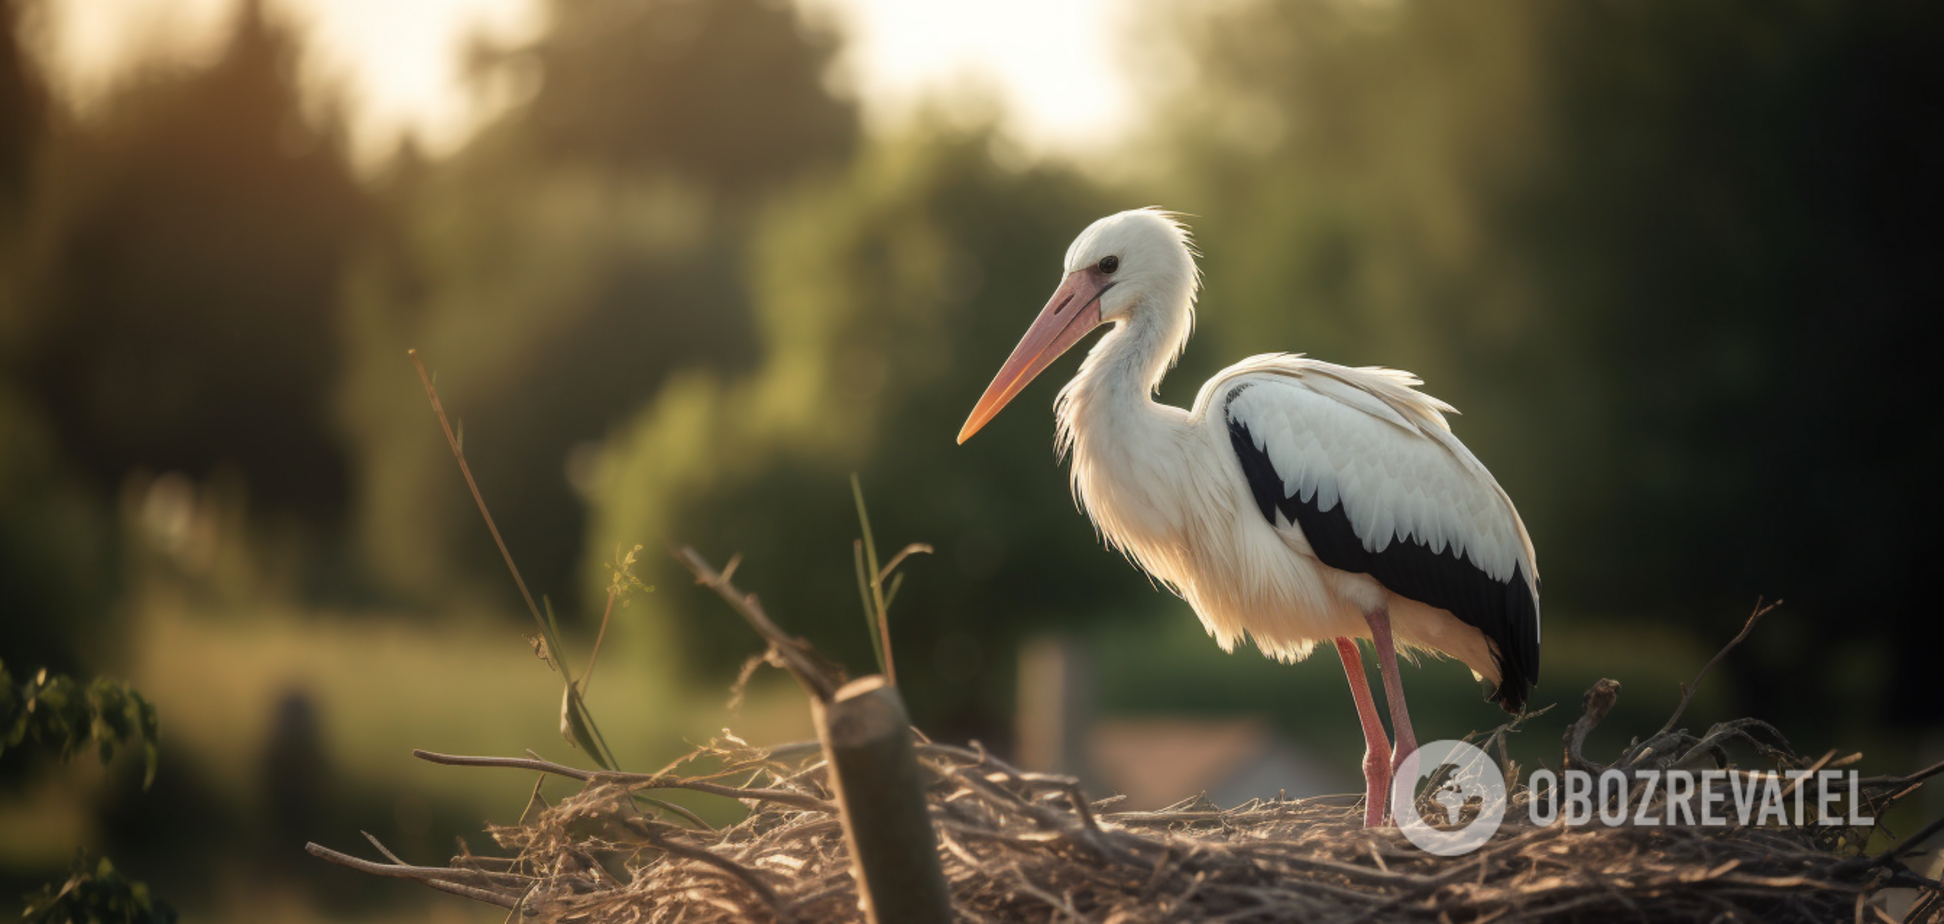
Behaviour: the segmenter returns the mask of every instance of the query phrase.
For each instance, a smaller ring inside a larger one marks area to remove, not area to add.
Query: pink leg
[[[1396,740],[1396,745],[1391,766],[1394,772],[1404,759],[1418,748],[1408,715],[1387,608],[1381,607],[1366,616],[1372,630],[1374,645]]]
[[[1365,674],[1360,653],[1355,642],[1348,638],[1340,637],[1335,640],[1358,712],[1366,743],[1363,767],[1366,784],[1366,827],[1380,827],[1387,815],[1392,767],[1385,755],[1390,743],[1381,724]]]

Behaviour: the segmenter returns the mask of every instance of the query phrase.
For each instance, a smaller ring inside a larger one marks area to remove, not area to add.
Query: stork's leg
[[[1366,751],[1362,765],[1366,783],[1366,827],[1379,827],[1387,814],[1392,766],[1389,757],[1390,743],[1381,724],[1365,674],[1360,653],[1355,642],[1348,638],[1340,637],[1335,640],[1358,712],[1366,743]]]
[[[1417,747],[1406,706],[1387,607],[1380,607],[1365,616],[1372,630],[1373,640],[1396,741],[1391,767],[1393,772]]]

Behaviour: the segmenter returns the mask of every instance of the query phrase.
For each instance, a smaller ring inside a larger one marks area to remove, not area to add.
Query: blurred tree
[[[602,579],[601,553],[624,541],[691,543],[718,560],[741,551],[740,585],[761,592],[774,618],[856,670],[873,665],[853,577],[851,541],[858,533],[846,472],[860,470],[880,548],[888,552],[911,540],[934,543],[938,555],[913,561],[893,612],[891,631],[908,700],[927,729],[1004,740],[1015,639],[1036,624],[1112,614],[1128,606],[1150,606],[1148,587],[1095,543],[1052,462],[1048,406],[1067,360],[969,447],[953,445],[958,422],[1056,280],[1064,244],[1107,203],[1072,173],[1046,167],[1014,171],[995,164],[988,134],[953,135],[926,128],[905,139],[869,145],[840,182],[792,196],[764,222],[754,270],[764,361],[753,375],[732,381],[694,374],[675,381],[609,443],[600,474],[585,580]],[[734,664],[752,651],[752,640],[705,595],[675,592],[687,582],[669,578],[671,591],[637,603],[659,619],[675,621],[691,667]]]
[[[29,311],[22,305],[20,278],[24,271],[21,239],[31,198],[34,167],[45,139],[49,108],[42,80],[21,43],[19,6],[9,0],[0,0],[0,595],[21,618],[9,620],[0,638],[0,658],[72,673],[83,666],[74,641],[101,623],[114,588],[109,519],[100,499],[69,472],[42,408],[26,398],[16,373],[32,347],[25,336],[30,327]]]
[[[1917,1],[1855,5],[1739,3],[1702,6],[1600,3],[1565,9],[1536,6],[1552,155],[1506,205],[1509,245],[1521,248],[1536,288],[1554,305],[1571,305],[1579,323],[1559,332],[1601,387],[1600,426],[1574,454],[1602,460],[1599,490],[1575,492],[1562,541],[1603,550],[1598,561],[1566,571],[1585,591],[1638,611],[1665,611],[1726,634],[1738,602],[1759,591],[1788,599],[1790,612],[1747,665],[1746,708],[1843,720],[1860,711],[1904,726],[1944,724],[1944,704],[1931,683],[1944,630],[1929,614],[1931,566],[1921,552],[1944,504],[1931,485],[1944,436],[1910,422],[1928,413],[1928,307],[1944,302],[1932,255],[1944,241],[1944,201],[1934,165],[1944,159],[1944,129],[1917,114],[1944,89],[1929,37],[1944,31],[1944,9]]]
[[[1832,725],[1880,710],[1902,724],[1938,722],[1940,701],[1925,689],[1941,632],[1928,616],[1924,533],[1940,514],[1926,462],[1939,452],[1937,434],[1909,423],[1924,414],[1922,307],[1939,302],[1927,255],[1939,241],[1936,163],[1944,131],[1915,113],[1940,87],[1924,38],[1944,25],[1934,4],[1512,2],[1493,5],[1247,3],[1185,18],[1194,78],[1164,121],[1183,206],[1204,214],[1210,281],[1203,328],[1229,358],[1267,345],[1414,369],[1458,406],[1490,409],[1458,427],[1521,504],[1545,562],[1549,612],[1566,621],[1655,619],[1715,639],[1727,637],[1757,593],[1790,601],[1743,660],[1745,710]]]
[[[71,463],[104,494],[111,494],[132,469],[179,470],[201,479],[227,469],[242,475],[254,504],[329,527],[346,499],[345,463],[326,414],[338,361],[332,314],[344,254],[364,218],[365,202],[342,156],[336,130],[303,112],[294,83],[292,41],[254,2],[244,4],[226,51],[208,70],[162,76],[129,86],[98,118],[66,127],[56,138],[29,232],[28,335],[34,346],[22,376],[54,427]]]
[[[704,181],[724,192],[749,193],[797,174],[807,162],[838,162],[853,146],[857,120],[851,106],[830,96],[823,81],[837,42],[832,37],[810,31],[792,6],[764,0],[556,0],[551,4],[554,26],[530,51],[544,74],[536,97],[523,118],[549,156],[600,165],[621,172],[664,169]]]
[[[551,593],[569,617],[578,596],[573,576],[585,536],[584,488],[600,440],[679,369],[743,369],[754,359],[747,279],[748,239],[766,192],[805,178],[848,152],[858,128],[852,105],[829,95],[821,79],[833,44],[805,30],[793,8],[751,0],[633,2],[558,3],[549,34],[530,48],[501,50],[483,57],[481,83],[538,72],[538,92],[447,163],[417,166],[403,157],[384,186],[386,225],[352,273],[346,315],[354,360],[339,406],[357,457],[359,535],[368,561],[389,587],[423,598],[449,597],[468,575],[503,601],[501,568],[405,362],[407,347],[423,348],[449,409],[464,418],[468,456],[513,552],[536,593]]]

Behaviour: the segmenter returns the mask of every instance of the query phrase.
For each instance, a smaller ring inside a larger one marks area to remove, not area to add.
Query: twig
[[[901,562],[912,554],[932,554],[935,550],[931,545],[924,543],[911,543],[899,551],[878,573],[877,580],[882,582],[891,576]]]
[[[1909,852],[1940,831],[1944,831],[1944,817],[1933,821],[1914,835],[1872,857],[1872,861],[1880,864]]]
[[[836,807],[830,803],[804,794],[783,790],[739,787],[668,775],[584,770],[541,759],[480,756],[448,755],[419,749],[412,751],[415,757],[433,763],[455,766],[490,767],[533,770],[571,778],[590,783],[612,783],[626,786],[632,789],[681,789],[738,799],[750,799],[770,801],[815,811],[832,812]],[[704,829],[714,829],[688,810],[672,803],[667,805]]]
[[[1765,606],[1759,597],[1756,606],[1738,634],[1731,640],[1704,665],[1691,684],[1681,684],[1682,696],[1676,707],[1657,735],[1665,734],[1672,730],[1689,705],[1704,678],[1725,656],[1749,636],[1759,619],[1783,603],[1782,599]]]
[[[623,825],[641,836],[654,846],[671,854],[702,863],[728,874],[754,892],[773,910],[778,906],[778,897],[775,890],[759,879],[753,871],[729,859],[702,848],[680,843],[664,836],[650,826],[633,819],[622,819]]]
[[[450,881],[454,878],[486,873],[482,871],[440,867],[423,867],[378,863],[340,853],[313,842],[306,844],[306,851],[329,862],[382,877],[414,879],[439,890],[508,908],[518,907],[520,898],[486,888]]]
[[[713,590],[745,619],[769,644],[783,664],[809,692],[821,701],[828,702],[835,693],[836,685],[828,675],[814,663],[801,641],[786,634],[767,617],[754,595],[741,592],[693,549],[686,546],[672,552],[674,558],[689,568],[695,575],[698,583]]]
[[[584,698],[591,686],[591,681],[606,632],[608,628],[617,593],[615,589],[610,587],[596,639],[592,647],[586,668],[581,679],[581,693]]]
[[[1609,678],[1602,678],[1583,695],[1583,714],[1570,725],[1566,734],[1566,759],[1568,767],[1582,767],[1594,775],[1606,769],[1604,765],[1584,757],[1583,750],[1584,740],[1607,715],[1615,704],[1620,686],[1618,682]]]
[[[409,349],[408,354],[418,374],[464,479],[488,529],[543,639],[547,641],[550,657],[561,673],[565,686],[563,708],[563,731],[567,729],[566,718],[577,707],[585,721],[595,759],[607,765],[619,765],[586,707],[582,688],[577,687],[551,622],[535,602],[494,520],[464,456],[462,444],[450,422],[434,385],[416,349]]]
[[[546,635],[546,623],[519,571],[491,515],[463,454],[463,450],[445,412],[435,387],[415,348],[407,351],[415,367],[472,496],[534,620]]]
[[[404,865],[409,865],[385,846],[379,839],[367,831],[359,832],[384,856],[395,864]]]

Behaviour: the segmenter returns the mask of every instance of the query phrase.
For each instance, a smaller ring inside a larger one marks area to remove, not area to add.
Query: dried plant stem
[[[1681,685],[1682,697],[1673,712],[1657,734],[1664,735],[1672,729],[1684,713],[1704,678],[1725,656],[1747,638],[1761,618],[1782,604],[1782,599],[1766,605],[1758,598],[1755,608],[1738,634],[1711,658],[1701,669],[1692,682]]]
[[[692,548],[684,547],[673,552],[673,557],[691,570],[699,584],[713,590],[764,638],[777,658],[816,699],[827,702],[835,693],[836,685],[826,672],[816,664],[804,642],[785,633],[767,617],[755,595],[741,591],[728,579],[740,558],[733,559],[724,572],[718,572]]]
[[[533,618],[543,634],[547,635],[547,624],[520,573],[500,533],[464,456],[462,447],[449,420],[435,387],[416,349],[409,349],[408,353],[420,378],[432,407],[439,421],[471,494]]]
[[[378,876],[413,879],[438,890],[511,909],[520,906],[519,898],[493,889],[452,881],[456,879],[477,878],[486,875],[479,871],[448,867],[418,867],[394,863],[390,864],[378,863],[347,855],[313,843],[306,843],[306,851],[329,862]]]
[[[591,687],[591,683],[600,650],[604,641],[618,593],[611,587],[608,592],[606,604],[603,611],[601,623],[585,669],[582,676],[580,693],[584,698]]]
[[[829,801],[782,790],[753,789],[663,774],[650,774],[583,770],[541,759],[448,755],[419,749],[413,751],[414,756],[431,763],[454,766],[493,767],[531,770],[570,778],[590,783],[612,783],[625,785],[632,791],[663,788],[688,790],[740,799],[758,799],[796,806],[803,809],[829,811],[835,807]],[[705,829],[711,827],[685,809],[680,810],[685,816]]]

